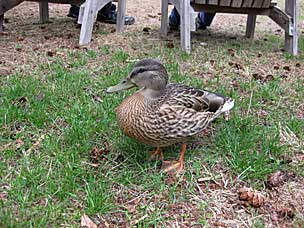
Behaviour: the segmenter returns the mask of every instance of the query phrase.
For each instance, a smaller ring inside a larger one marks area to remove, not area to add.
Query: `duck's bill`
[[[118,92],[123,90],[127,90],[131,88],[135,87],[135,84],[134,84],[128,80],[124,80],[126,79],[123,80],[118,84],[114,86],[108,88],[106,92],[109,93],[111,93]]]

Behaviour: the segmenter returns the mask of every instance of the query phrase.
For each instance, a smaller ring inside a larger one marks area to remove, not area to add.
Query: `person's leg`
[[[97,16],[97,20],[101,22],[113,24],[115,24],[117,20],[117,16],[116,5],[111,2],[110,2],[104,6],[98,13]],[[130,25],[134,24],[135,20],[134,17],[129,16],[125,16],[125,25]]]
[[[111,2],[107,3],[102,9],[100,9],[97,15],[97,20],[102,22],[107,23],[115,24],[117,18],[116,5]],[[69,12],[68,17],[77,18],[78,18],[79,12],[79,6],[73,5],[71,5]],[[135,20],[134,17],[129,16],[125,16],[125,23],[126,25],[130,25],[134,24]]]
[[[79,6],[75,5],[71,5],[70,10],[69,8],[69,12],[67,16],[73,18],[78,18],[79,12]]]
[[[177,30],[179,28],[180,22],[180,17],[179,13],[176,8],[177,7],[174,7],[171,12],[169,18],[169,23],[170,29],[175,30]]]
[[[212,22],[215,15],[215,13],[206,13],[202,11],[199,14],[198,12],[197,22],[196,20],[197,24],[197,29],[205,29],[209,26],[210,26]]]

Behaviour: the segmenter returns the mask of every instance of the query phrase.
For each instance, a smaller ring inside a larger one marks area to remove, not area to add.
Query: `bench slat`
[[[219,3],[219,1],[217,0],[209,0],[208,3],[210,5],[218,5]]]
[[[206,4],[206,0],[194,0],[196,1],[192,1],[195,2],[197,4]]]
[[[263,4],[264,0],[255,0],[252,6],[252,8],[261,8]]]
[[[262,6],[264,8],[269,8],[271,4],[271,0],[264,0],[264,2]]]
[[[242,5],[242,0],[233,0],[231,4],[231,8],[232,7],[240,8]]]
[[[230,6],[231,2],[231,0],[220,0],[220,5],[223,6]]]
[[[269,8],[272,4],[272,0],[191,0],[191,3],[200,4],[214,5],[223,6],[229,6],[237,8]]]
[[[251,8],[252,4],[254,0],[244,0],[243,5],[242,3],[242,7],[247,8]]]

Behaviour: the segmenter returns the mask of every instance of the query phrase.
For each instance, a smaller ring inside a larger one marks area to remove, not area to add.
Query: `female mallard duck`
[[[183,167],[184,156],[186,149],[186,142],[188,138],[197,134],[207,127],[210,122],[211,122],[221,114],[228,111],[234,107],[234,100],[203,90],[193,88],[182,84],[168,83],[169,78],[166,69],[160,61],[152,59],[144,59],[135,64],[133,69],[127,78],[123,79],[120,83],[107,89],[107,93],[111,93],[136,87],[142,88],[124,101],[116,108],[116,115],[119,126],[126,135],[139,141],[157,148],[152,154],[152,158],[158,156],[162,161],[162,169],[166,172],[182,171]],[[183,142],[180,157],[178,161],[164,161],[161,148],[173,144]]]

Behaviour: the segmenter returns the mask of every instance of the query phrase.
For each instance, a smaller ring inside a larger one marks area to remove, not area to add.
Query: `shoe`
[[[117,13],[116,11],[113,11],[109,12],[98,12],[97,17],[97,21],[105,23],[114,24],[116,24],[117,18]],[[135,23],[135,18],[131,16],[125,16],[125,19],[124,24],[127,25],[131,25]]]

